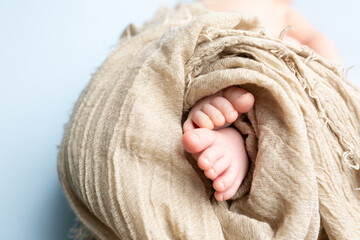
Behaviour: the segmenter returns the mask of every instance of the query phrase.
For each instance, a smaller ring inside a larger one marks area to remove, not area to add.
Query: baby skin
[[[245,148],[244,140],[240,132],[229,126],[237,119],[240,114],[248,112],[252,107],[254,103],[254,98],[252,94],[241,88],[233,86],[220,91],[213,95],[204,98],[197,103],[190,111],[187,119],[184,123],[183,128],[184,134],[182,139],[185,150],[193,155],[200,169],[204,170],[205,176],[212,180],[215,191],[214,197],[219,201],[227,200],[233,197],[245,177],[248,170],[249,162]]]

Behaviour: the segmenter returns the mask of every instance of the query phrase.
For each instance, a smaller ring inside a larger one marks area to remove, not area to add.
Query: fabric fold
[[[360,239],[360,191],[359,160],[360,130],[360,91],[347,80],[343,69],[322,58],[309,48],[268,36],[257,18],[243,13],[211,13],[199,3],[180,4],[176,9],[160,9],[155,18],[141,27],[129,26],[122,35],[117,46],[95,74],[77,101],[65,132],[58,158],[59,177],[68,200],[82,223],[99,239]],[[246,147],[251,163],[247,176],[235,196],[229,201],[220,203],[214,200],[210,181],[206,179],[189,154],[184,151],[181,143],[182,123],[191,107],[202,98],[232,85],[246,89],[255,96],[255,107],[233,124],[246,138]]]

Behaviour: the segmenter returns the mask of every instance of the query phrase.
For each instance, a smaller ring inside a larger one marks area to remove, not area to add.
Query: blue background
[[[0,227],[1,239],[14,240],[30,240],[67,239],[68,230],[74,223],[74,216],[64,197],[58,179],[56,167],[57,149],[62,137],[64,125],[68,120],[76,99],[97,68],[114,47],[121,32],[130,21],[139,24],[150,18],[161,3],[173,7],[177,1],[173,0],[133,0],[128,2],[112,0],[65,0],[61,1],[47,0],[22,1],[18,0],[0,0],[0,195]],[[360,50],[359,45],[360,33],[358,29],[360,2],[347,0],[340,1],[332,0],[297,0],[293,5],[306,15],[315,26],[332,39],[344,59],[345,67],[356,66],[349,74],[349,78],[360,87]]]

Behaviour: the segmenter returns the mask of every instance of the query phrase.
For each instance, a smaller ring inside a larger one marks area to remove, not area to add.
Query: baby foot
[[[213,180],[213,186],[216,191],[215,198],[219,201],[230,199],[236,192],[244,178],[248,169],[248,161],[243,138],[239,132],[232,128],[227,128],[238,118],[239,114],[249,111],[253,105],[254,101],[254,96],[243,89],[236,87],[230,87],[226,89],[199,101],[191,110],[188,117],[183,126],[184,133],[183,138],[183,143],[185,150],[192,154],[197,161],[198,165],[209,179]]]
[[[183,144],[186,151],[192,154],[197,161],[198,166],[204,171],[205,176],[212,180],[215,191],[214,197],[219,201],[227,200],[233,197],[245,177],[248,170],[248,159],[243,138],[239,132],[231,127],[226,128],[214,131],[204,128],[200,128],[187,132],[183,136]]]
[[[228,127],[238,118],[239,114],[248,112],[254,104],[254,98],[252,94],[241,88],[237,87],[230,87],[218,92],[213,95],[206,97],[199,101],[191,110],[186,121],[184,122],[183,129],[184,133],[195,129],[196,128],[218,129]]]

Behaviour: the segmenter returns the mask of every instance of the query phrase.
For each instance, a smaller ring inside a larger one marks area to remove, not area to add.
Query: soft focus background
[[[0,227],[1,239],[12,240],[54,240],[67,239],[69,229],[74,223],[74,215],[67,203],[60,186],[56,170],[57,148],[61,141],[64,125],[68,120],[76,99],[97,68],[114,47],[121,32],[130,21],[140,24],[145,20],[151,18],[160,4],[174,6],[178,0],[134,0],[130,1],[118,0],[65,0],[61,1],[47,0],[0,0],[0,155]],[[312,23],[333,41],[343,58],[345,67],[356,66],[349,73],[349,78],[360,87],[360,32],[357,28],[360,21],[360,2],[353,0],[295,0],[294,6],[308,17]]]

